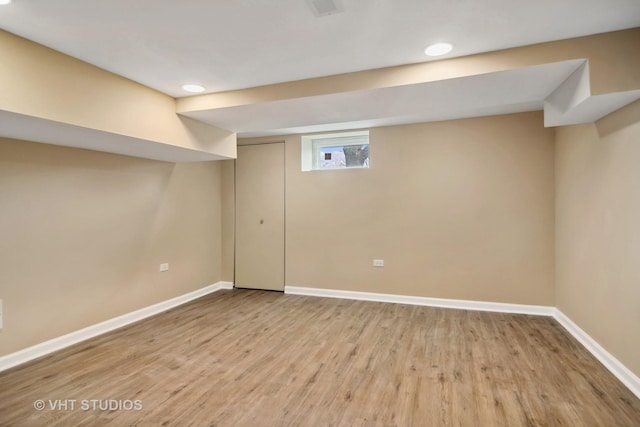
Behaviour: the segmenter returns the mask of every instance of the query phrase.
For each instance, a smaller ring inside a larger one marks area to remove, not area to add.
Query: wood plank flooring
[[[613,426],[640,426],[640,401],[551,318],[287,295],[273,292],[235,290],[218,292],[180,307],[21,366],[0,373],[0,426],[80,425],[147,426]],[[46,408],[36,411],[34,401],[42,399]],[[50,407],[66,400],[66,408]]]

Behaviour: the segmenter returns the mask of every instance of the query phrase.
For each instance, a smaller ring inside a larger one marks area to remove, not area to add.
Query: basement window
[[[369,168],[369,131],[359,131],[357,132],[347,132],[328,134],[308,135],[302,137],[302,171],[347,169],[358,168]]]

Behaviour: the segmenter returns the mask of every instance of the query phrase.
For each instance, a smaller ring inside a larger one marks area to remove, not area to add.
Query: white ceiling
[[[586,61],[581,59],[561,62],[461,78],[449,79],[432,82],[308,97],[182,113],[186,116],[236,132],[241,137],[248,137],[339,130],[402,124],[541,110],[545,99]]]
[[[7,138],[51,144],[119,154],[123,155],[170,162],[195,162],[227,159],[224,157],[203,151],[136,138],[39,118],[32,117],[0,110],[0,135]]]
[[[427,44],[445,40],[456,45],[451,57],[640,26],[640,0],[341,0],[344,13],[317,18],[312,12],[306,0],[25,0],[14,0],[12,4],[0,7],[0,28],[53,48],[176,97],[186,95],[179,87],[188,81],[203,84],[211,92],[215,92],[362,70],[427,61],[423,51]]]
[[[0,7],[0,28],[32,40],[176,97],[187,96],[179,87],[185,82],[205,85],[209,93],[383,67],[428,61],[423,49],[432,42],[449,41],[456,46],[447,58],[640,26],[640,0],[339,0],[345,12],[318,18],[312,13],[307,0],[55,0],[13,0],[12,4]],[[545,98],[580,65],[580,61],[566,61],[561,63],[428,84],[411,85],[188,113],[192,117],[246,136],[269,135],[397,124],[536,110],[542,109]],[[593,101],[603,111],[622,106],[623,99]],[[636,94],[623,102],[630,102],[640,96]]]

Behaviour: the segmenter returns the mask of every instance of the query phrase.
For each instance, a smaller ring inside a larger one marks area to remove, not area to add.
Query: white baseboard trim
[[[285,294],[335,298],[416,305],[458,309],[534,315],[552,316],[577,340],[590,352],[615,376],[640,399],[640,379],[556,307],[448,299],[338,290],[290,286],[285,286]],[[82,329],[7,355],[0,357],[0,372],[70,346],[173,308],[208,294],[224,289],[233,289],[233,283],[222,281],[197,290]]]
[[[0,357],[0,372],[86,340],[168,310],[203,296],[224,289],[233,289],[233,284],[229,282],[218,282],[216,283],[186,294],[149,306],[99,323],[47,341],[4,356]]]
[[[487,302],[410,296],[329,289],[285,286],[285,293],[289,294],[381,302],[406,304],[458,309],[498,312],[521,314],[550,316],[554,318],[616,377],[640,399],[640,379],[623,364],[607,351],[556,307]]]
[[[337,298],[381,302],[396,303],[447,308],[509,313],[552,316],[556,307],[548,306],[528,305],[477,301],[410,296],[393,294],[387,294],[364,292],[290,286],[285,286],[285,293],[287,294]]]
[[[627,367],[611,354],[607,351],[595,340],[590,336],[561,311],[557,307],[554,311],[553,316],[557,321],[616,377],[640,399],[640,378],[633,373]]]

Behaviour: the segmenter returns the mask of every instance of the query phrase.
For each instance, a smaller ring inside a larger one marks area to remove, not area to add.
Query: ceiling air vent
[[[341,0],[306,0],[310,7],[313,13],[317,17],[321,17],[335,14],[343,12],[344,10],[341,3]]]

